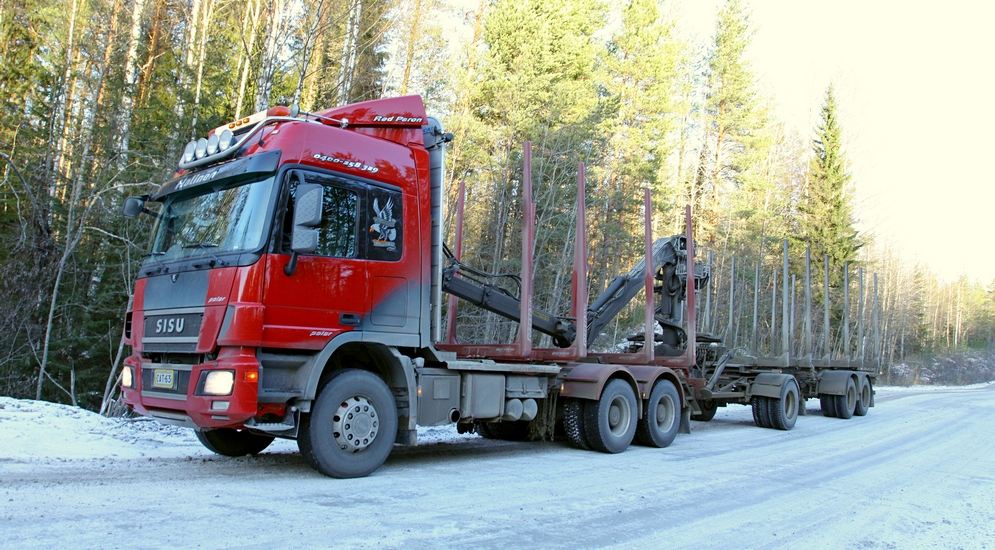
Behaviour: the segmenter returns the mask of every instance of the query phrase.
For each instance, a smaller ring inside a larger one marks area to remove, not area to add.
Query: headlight
[[[221,370],[219,371],[210,371],[203,375],[202,393],[206,395],[231,395],[234,381],[234,371]]]
[[[197,145],[197,141],[190,141],[186,146],[183,155],[183,161],[188,163],[193,161],[195,158],[195,154]]]
[[[226,129],[221,132],[218,144],[220,151],[225,151],[233,144],[234,140],[234,134],[230,130]]]
[[[206,138],[200,138],[196,143],[195,155],[198,160],[205,157],[207,153],[208,142]]]
[[[215,154],[218,150],[219,138],[217,134],[213,134],[208,138],[207,149],[207,154],[211,155]]]
[[[130,389],[134,388],[134,375],[133,368],[129,366],[125,366],[122,371],[122,376],[121,383],[122,387]]]

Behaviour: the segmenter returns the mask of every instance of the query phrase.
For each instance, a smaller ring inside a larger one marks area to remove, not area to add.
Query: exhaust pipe
[[[441,338],[441,311],[442,291],[441,287],[442,253],[442,229],[444,198],[443,190],[445,178],[444,168],[446,144],[453,139],[452,134],[445,134],[443,124],[435,117],[428,117],[428,124],[423,128],[425,149],[429,152],[430,180],[430,210],[432,223],[431,266],[431,284],[430,299],[431,303],[430,322],[431,331],[430,338],[432,343],[439,342]]]

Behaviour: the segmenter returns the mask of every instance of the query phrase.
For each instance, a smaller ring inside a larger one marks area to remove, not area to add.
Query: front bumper
[[[137,413],[154,418],[164,423],[195,428],[210,428],[241,427],[245,421],[259,415],[258,391],[259,364],[253,348],[236,347],[222,349],[215,360],[201,364],[189,365],[154,363],[137,355],[132,355],[125,360],[125,365],[134,368],[134,387],[123,389],[125,402]],[[209,371],[234,371],[234,381],[230,395],[204,395],[202,381]],[[168,378],[174,379],[172,387],[155,387],[155,383]]]

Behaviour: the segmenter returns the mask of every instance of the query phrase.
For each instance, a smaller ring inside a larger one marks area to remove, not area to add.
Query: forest
[[[184,145],[210,129],[271,106],[297,104],[310,111],[381,97],[417,94],[455,137],[447,153],[446,239],[453,243],[456,189],[466,187],[463,262],[492,273],[519,272],[522,143],[532,141],[536,207],[534,283],[537,308],[565,314],[569,301],[578,162],[586,165],[589,294],[595,296],[643,254],[643,188],[651,189],[654,237],[682,233],[684,205],[694,208],[694,237],[702,256],[712,258],[712,284],[707,305],[701,300],[700,329],[720,333],[731,345],[773,350],[778,273],[787,239],[794,293],[803,296],[805,249],[811,251],[814,334],[831,329],[839,343],[843,301],[834,297],[827,312],[823,296],[823,260],[828,258],[830,295],[851,294],[849,349],[814,342],[816,354],[877,354],[886,382],[963,384],[995,379],[995,281],[941,280],[927,268],[899,257],[887,244],[855,229],[854,189],[837,95],[826,81],[819,124],[801,136],[774,116],[777,98],[762,95],[746,54],[755,29],[746,0],[724,2],[707,45],[683,40],[669,2],[654,0],[552,2],[532,0],[5,0],[0,3],[0,290],[0,395],[56,401],[99,410],[114,396],[117,369],[128,350],[122,343],[123,320],[148,243],[149,222],[120,216],[124,197],[151,191],[170,178]],[[461,306],[458,314],[461,340],[510,340],[518,326]],[[879,334],[873,346],[857,337],[858,277],[865,273],[863,319],[877,317]],[[618,336],[637,329],[642,313],[635,307],[612,328]],[[752,322],[756,302],[760,327]]]

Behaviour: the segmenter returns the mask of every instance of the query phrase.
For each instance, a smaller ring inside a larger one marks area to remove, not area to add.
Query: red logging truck
[[[695,294],[708,283],[709,266],[695,264],[693,241],[683,235],[652,241],[647,222],[645,258],[588,305],[583,166],[580,173],[571,314],[555,315],[531,308],[533,219],[530,151],[526,143],[523,189],[522,273],[518,295],[493,285],[486,275],[463,264],[443,246],[441,228],[446,134],[438,120],[427,117],[420,97],[410,96],[359,103],[314,114],[278,106],[217,128],[185,148],[175,177],[150,195],[128,197],[123,214],[154,216],[150,249],[135,287],[133,306],[126,314],[126,343],[133,347],[121,377],[125,400],[134,411],[166,423],[192,427],[205,447],[228,457],[261,452],[276,437],[296,439],[304,459],[321,473],[336,477],[363,477],[380,467],[396,444],[416,445],[418,426],[452,425],[496,439],[550,437],[558,426],[574,446],[611,453],[623,452],[632,442],[666,448],[691,418],[710,419],[716,407],[731,403],[752,404],[757,425],[790,430],[808,397],[821,397],[824,414],[842,417],[864,414],[873,401],[873,373],[852,361],[736,356],[715,336],[695,334]],[[456,297],[520,323],[517,339],[509,344],[455,344]],[[623,353],[592,353],[587,346],[641,289],[646,295],[645,328]],[[442,293],[450,294],[449,336],[442,341]],[[557,348],[539,349],[532,345],[533,330],[549,335]]]

